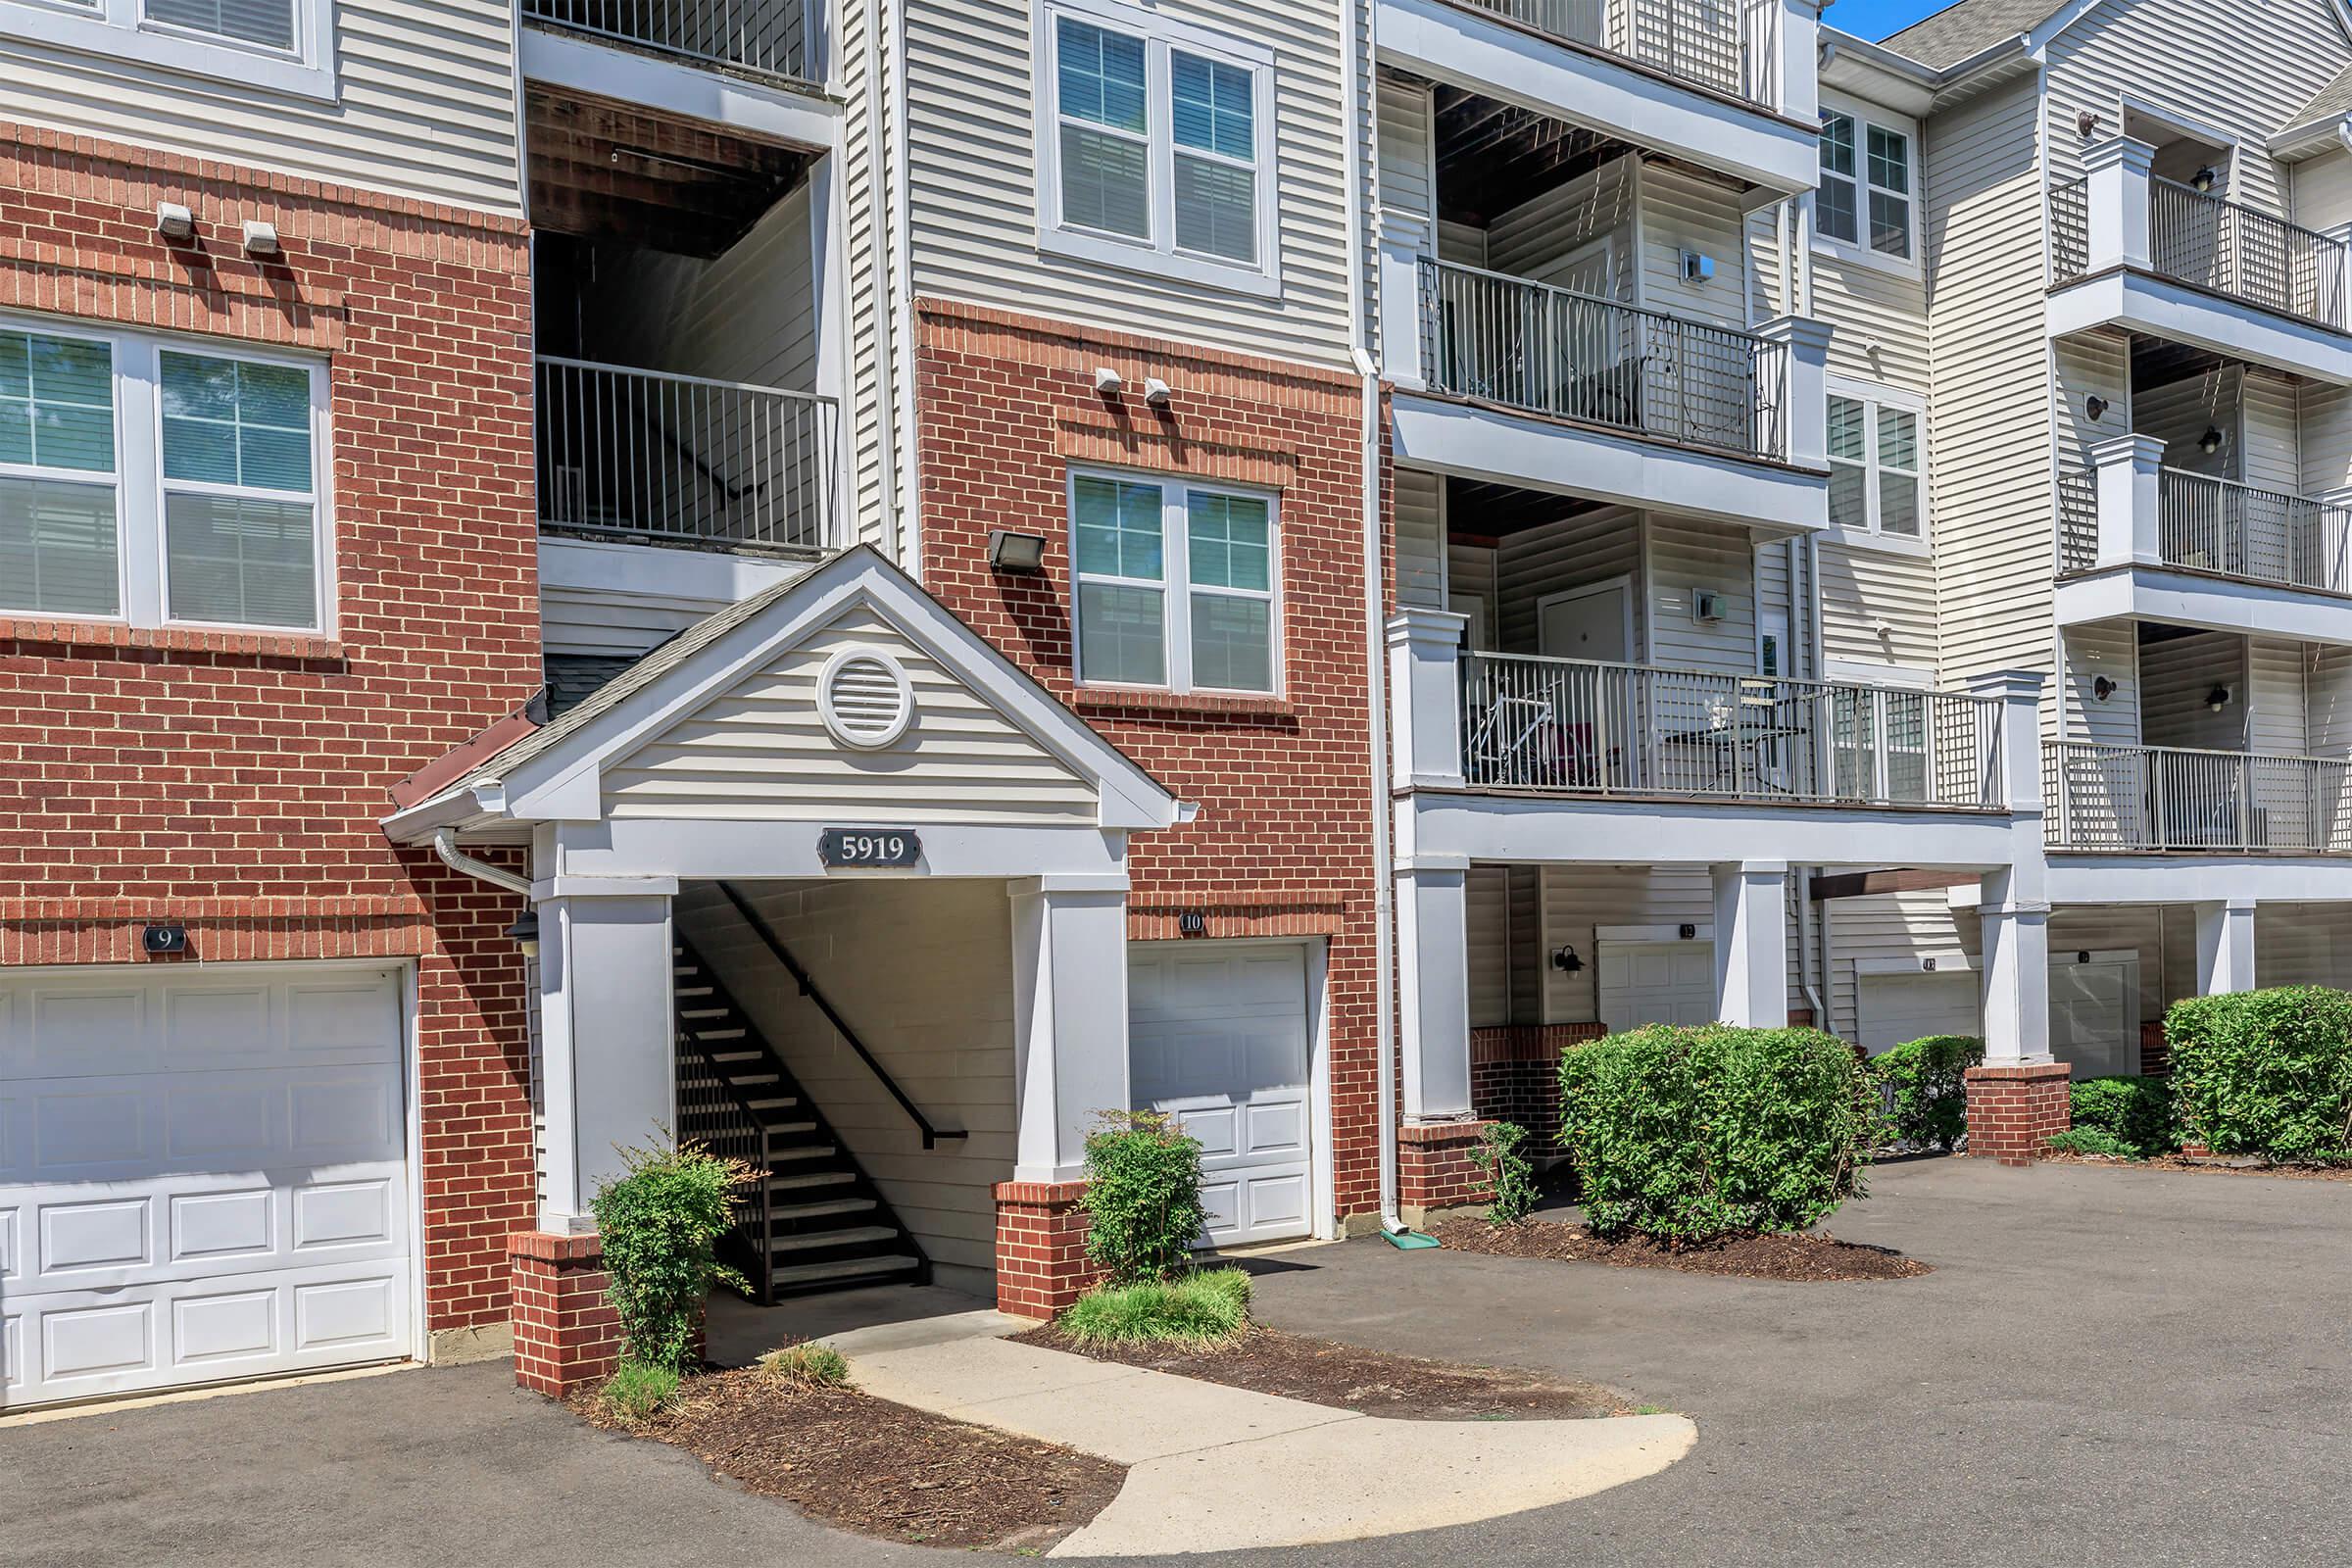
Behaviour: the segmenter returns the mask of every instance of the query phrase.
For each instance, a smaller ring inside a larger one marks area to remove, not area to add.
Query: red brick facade
[[[512,1234],[506,1247],[512,1273],[512,1312],[515,1379],[518,1386],[556,1397],[612,1374],[622,1344],[616,1315],[605,1297],[606,1282],[598,1237],[531,1231]]]
[[[1475,1114],[1485,1120],[1513,1122],[1530,1135],[1522,1150],[1533,1158],[1559,1154],[1559,1069],[1561,1053],[1571,1045],[1604,1037],[1605,1027],[1596,1023],[1499,1026],[1472,1029],[1470,1043],[1472,1102]]]
[[[1081,1182],[1054,1183],[1009,1182],[996,1185],[996,1282],[998,1310],[1014,1315],[1049,1319],[1070,1304],[1101,1276],[1084,1251],[1090,1220],[1078,1206],[1086,1185]]]
[[[1479,1146],[1491,1121],[1405,1125],[1398,1130],[1398,1201],[1404,1217],[1411,1222],[1433,1211],[1486,1204],[1493,1199],[1492,1169],[1479,1156]]]
[[[1373,879],[1369,833],[1369,709],[1364,627],[1360,385],[1346,373],[1079,327],[968,305],[917,302],[916,426],[922,491],[923,579],[933,593],[1181,798],[1200,805],[1197,821],[1135,838],[1131,851],[1130,938],[1178,941],[1187,912],[1202,916],[1201,938],[1315,936],[1327,939],[1336,1189],[1342,1214],[1375,1207]],[[1065,483],[1073,463],[1233,481],[1276,492],[1282,597],[1282,693],[1273,699],[1080,690],[1073,666]],[[1011,525],[1046,536],[1045,570],[1028,576],[994,572],[986,562],[989,530]],[[1166,410],[1149,409],[1140,389],[1154,376],[1174,389]],[[1107,396],[1095,390],[1096,368],[1116,368],[1127,389]]]
[[[532,1182],[521,957],[503,934],[516,902],[385,841],[386,786],[513,709],[540,684],[532,496],[528,251],[522,222],[0,123],[0,309],[319,354],[328,366],[336,596],[332,636],[136,628],[0,616],[0,963],[138,963],[140,925],[167,918],[190,929],[185,962],[377,956],[414,962],[424,1109],[422,1255],[431,1329],[497,1323],[507,1316],[507,1234],[531,1221]],[[263,264],[244,255],[239,225],[250,218],[275,224],[283,255]],[[168,200],[192,210],[196,234],[176,243],[156,234],[155,207]],[[153,499],[124,492],[126,525],[152,519]]]
[[[2043,1156],[2049,1139],[2071,1128],[2071,1068],[2061,1061],[2023,1066],[1972,1068],[1966,1073],[1968,1152],[1972,1156],[1992,1158],[2005,1165],[2029,1165]]]

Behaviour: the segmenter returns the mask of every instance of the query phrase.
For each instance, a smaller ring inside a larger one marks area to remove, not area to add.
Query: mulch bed
[[[1838,1241],[1823,1234],[1776,1234],[1741,1237],[1715,1244],[1675,1250],[1640,1235],[1608,1242],[1582,1224],[1533,1218],[1500,1228],[1471,1216],[1438,1222],[1430,1231],[1451,1250],[1499,1255],[1599,1263],[1617,1267],[1648,1267],[1758,1279],[1808,1282],[1886,1280],[1916,1277],[1934,1272],[1929,1265],[1889,1250]]]
[[[947,1419],[847,1390],[806,1387],[748,1368],[691,1377],[673,1404],[641,1426],[620,1426],[599,1411],[591,1392],[573,1396],[573,1409],[592,1423],[679,1446],[711,1465],[714,1478],[792,1502],[812,1518],[869,1535],[931,1545],[1041,1553],[1107,1506],[1124,1484],[1125,1466],[1044,1443]]]
[[[2233,1156],[2200,1156],[2165,1155],[2134,1161],[2116,1156],[2048,1151],[2041,1156],[2046,1162],[2170,1172],[2192,1172],[2230,1176],[2253,1176],[2294,1180],[2352,1182],[2352,1167],[2276,1164],[2258,1159]]]
[[[1599,1385],[1559,1381],[1525,1372],[1470,1366],[1387,1353],[1254,1326],[1227,1346],[1202,1350],[1157,1346],[1081,1347],[1050,1325],[1014,1337],[1021,1343],[1382,1417],[1415,1420],[1571,1419],[1633,1413],[1625,1396]]]

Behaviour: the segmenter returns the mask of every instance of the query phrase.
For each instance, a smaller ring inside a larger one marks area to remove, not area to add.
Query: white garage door
[[[13,1406],[405,1356],[413,1348],[398,969],[291,966],[153,970],[0,970],[0,1404]]]
[[[2050,1041],[2052,1055],[2074,1067],[2076,1078],[2137,1074],[2140,1066],[2136,963],[2104,961],[2085,963],[2055,961],[2052,968]]]
[[[1131,1088],[1136,1104],[1171,1112],[1201,1145],[1208,1239],[1213,1246],[1303,1236],[1311,1229],[1309,1050],[1304,948],[1298,945],[1148,943],[1130,947]]]
[[[1713,943],[1693,940],[1663,943],[1609,943],[1599,947],[1598,1008],[1602,1025],[1613,1033],[1652,1023],[1704,1024],[1717,1021]]]
[[[1858,978],[1858,1028],[1863,1048],[1874,1054],[1916,1040],[1938,1035],[1975,1036],[1980,1033],[1982,976],[1971,969],[1935,972],[1864,974]]]

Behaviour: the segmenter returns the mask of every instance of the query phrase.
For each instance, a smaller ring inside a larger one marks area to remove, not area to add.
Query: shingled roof
[[[2304,126],[2352,116],[2352,67],[2347,67],[2287,122],[2290,127]]]
[[[1941,71],[1961,63],[1987,48],[2028,32],[2064,8],[2066,0],[1961,0],[1882,40],[1886,47]]]

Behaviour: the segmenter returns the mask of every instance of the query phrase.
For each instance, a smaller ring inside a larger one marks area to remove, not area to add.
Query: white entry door
[[[1136,1104],[1172,1113],[1201,1145],[1208,1243],[1222,1245],[1302,1236],[1311,1230],[1310,1059],[1305,949],[1297,943],[1154,943],[1132,944],[1129,957],[1131,1092]]]
[[[1601,1024],[1613,1033],[1652,1023],[1704,1024],[1717,1020],[1713,943],[1696,940],[1658,943],[1607,943],[1598,948],[1598,1006]]]
[[[2132,961],[2053,962],[2051,973],[2050,1046],[2053,1056],[2074,1066],[2076,1078],[2138,1074],[2140,1063],[2138,1029],[2137,964]]]
[[[1632,620],[1630,585],[1621,582],[1545,597],[1539,607],[1539,650],[1545,657],[1615,662],[1626,662],[1631,657]]]
[[[403,1357],[413,1350],[399,970],[318,965],[0,970],[0,1405],[14,1406]]]
[[[1972,969],[1951,969],[1936,972],[1862,974],[1858,979],[1857,1003],[1859,1035],[1862,1046],[1873,1054],[1931,1036],[1946,1035],[1974,1037],[1980,1034],[1982,977]]]

